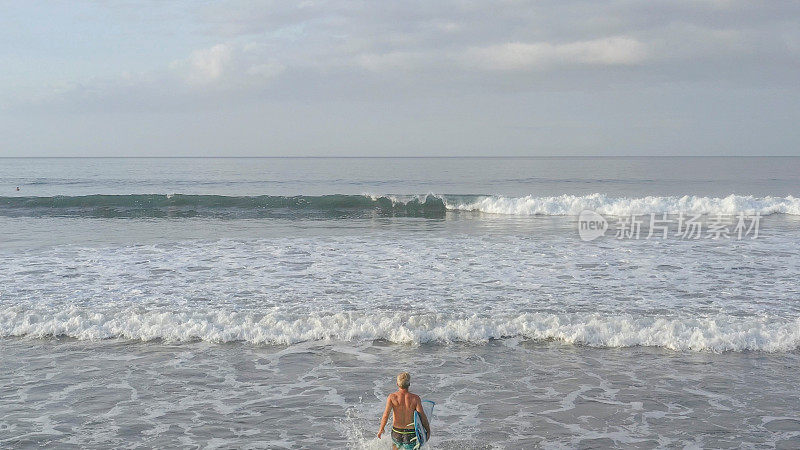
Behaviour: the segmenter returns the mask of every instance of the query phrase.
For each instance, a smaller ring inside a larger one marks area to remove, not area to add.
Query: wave
[[[443,216],[446,210],[442,199],[434,196],[418,196],[399,203],[388,197],[378,197],[366,195],[347,195],[337,194],[317,196],[231,196],[213,195],[159,194],[97,195],[79,196],[27,197],[0,197],[0,215],[21,216],[48,216],[119,217],[226,217],[241,218],[311,216],[327,218],[365,216],[374,214],[388,216]]]
[[[399,314],[367,314],[351,312],[321,313],[293,316],[276,311],[262,314],[224,311],[162,312],[131,309],[100,312],[77,307],[54,311],[13,306],[0,310],[0,337],[67,337],[85,340],[124,339],[147,341],[159,340],[176,342],[201,341],[221,343],[238,341],[259,344],[286,345],[309,341],[357,341],[382,340],[405,344],[446,343],[483,343],[495,339],[518,338],[528,340],[552,340],[595,347],[622,347],[645,346],[682,350],[723,352],[734,351],[788,352],[800,348],[800,319],[746,318],[728,316],[692,317],[646,317],[629,315],[611,316],[596,314],[562,314],[526,313],[514,316],[450,316],[443,314],[424,314],[407,316]]]
[[[471,201],[445,204],[448,209],[521,216],[542,215],[556,216],[561,215],[577,215],[584,210],[593,210],[603,215],[624,216],[635,214],[660,213],[677,214],[682,212],[686,214],[735,214],[741,212],[751,214],[758,213],[762,215],[779,214],[800,215],[800,199],[792,196],[782,197],[761,197],[734,195],[723,197],[685,196],[650,196],[634,198],[628,197],[611,197],[597,193],[583,196],[569,195],[542,197],[531,196],[519,197],[485,196]]]
[[[442,217],[449,211],[464,211],[517,216],[575,216],[585,209],[594,210],[601,214],[619,216],[650,213],[727,214],[747,213],[800,215],[800,198],[789,196],[783,197],[730,195],[726,197],[682,196],[612,197],[603,194],[511,197],[479,195],[350,195],[336,194],[316,196],[237,196],[170,194],[97,195],[38,197],[0,197],[0,215],[13,216],[46,215],[96,217],[198,217],[208,216],[242,218],[251,217],[316,217],[329,218],[381,216]]]

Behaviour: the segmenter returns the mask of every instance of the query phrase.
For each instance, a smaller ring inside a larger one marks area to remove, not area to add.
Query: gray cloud
[[[394,125],[411,133],[459,129],[459,118],[464,139],[451,136],[452,146],[437,136],[416,145],[420,153],[458,153],[465,142],[502,142],[510,154],[546,152],[653,153],[669,151],[672,133],[685,132],[696,141],[674,151],[749,153],[743,145],[692,121],[702,111],[708,121],[722,116],[757,135],[782,132],[775,127],[787,117],[798,119],[798,108],[790,102],[769,105],[778,89],[781,98],[797,98],[800,69],[800,3],[779,1],[762,4],[735,0],[681,1],[437,1],[307,1],[295,2],[233,0],[175,9],[167,17],[147,16],[151,27],[167,28],[178,19],[191,24],[182,52],[160,65],[121,67],[118,75],[88,76],[74,83],[53,78],[49,87],[19,89],[0,98],[7,114],[22,113],[57,122],[47,114],[138,114],[145,122],[147,114],[198,115],[198,126],[207,126],[208,115],[199,111],[221,111],[229,117],[240,117],[243,111],[257,111],[281,124],[296,108],[330,112],[329,121],[349,130],[348,138],[336,137],[323,116],[306,123],[317,128],[300,136],[284,135],[280,154],[312,154],[321,148],[355,154],[381,153],[381,141],[367,125],[386,131]],[[731,116],[726,98],[746,102],[749,109],[775,115],[772,125]],[[771,150],[753,149],[755,153],[797,153],[797,134],[786,130]],[[104,3],[120,23],[142,19],[143,12],[120,2]],[[431,108],[431,102],[444,102],[433,116],[425,118],[404,115]],[[245,139],[247,152],[258,153],[258,145]],[[242,136],[260,134],[244,127]],[[576,127],[585,131],[584,137],[574,136]],[[551,123],[550,132],[544,132],[541,123]],[[597,105],[600,96],[612,104]],[[376,114],[387,122],[374,124]],[[307,140],[316,134],[320,143]]]

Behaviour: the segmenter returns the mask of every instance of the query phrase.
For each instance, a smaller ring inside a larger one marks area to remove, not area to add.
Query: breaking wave
[[[463,211],[520,216],[573,216],[588,208],[603,214],[620,216],[651,213],[727,214],[747,213],[800,215],[800,198],[792,196],[780,197],[762,197],[731,195],[725,197],[683,196],[612,197],[598,193],[587,195],[533,196],[513,197],[478,195],[346,195],[338,194],[314,196],[240,196],[165,194],[100,195],[37,197],[0,197],[0,216],[68,216],[91,217],[224,217],[228,218],[293,217],[347,218],[373,216],[441,217],[449,211]]]
[[[483,197],[468,201],[446,204],[448,209],[523,216],[538,215],[577,215],[584,210],[594,210],[601,214],[621,216],[633,214],[660,213],[676,214],[682,212],[688,214],[735,214],[741,212],[752,214],[757,212],[762,215],[779,214],[800,215],[800,199],[792,196],[782,197],[762,197],[731,195],[724,197],[682,196],[649,196],[636,198],[622,197],[611,197],[601,194],[593,194],[583,196],[567,195],[544,197],[529,196],[521,197]]]
[[[514,316],[450,316],[443,314],[426,314],[406,316],[399,314],[368,314],[352,312],[321,313],[293,316],[275,311],[263,314],[223,311],[159,312],[132,309],[102,312],[76,307],[55,311],[12,306],[0,309],[0,337],[67,337],[85,340],[124,339],[147,341],[159,340],[180,342],[200,340],[219,343],[240,341],[257,344],[289,345],[306,341],[350,341],[385,340],[396,343],[412,344],[461,342],[480,343],[495,339],[516,338],[528,340],[552,340],[595,347],[621,347],[648,346],[679,350],[726,352],[756,351],[777,352],[793,351],[800,347],[800,319],[789,320],[776,318],[744,318],[728,316],[693,317],[646,317],[629,315],[607,316],[596,314],[555,314],[527,313]]]

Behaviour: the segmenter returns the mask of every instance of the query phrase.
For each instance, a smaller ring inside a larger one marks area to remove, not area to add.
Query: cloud
[[[647,56],[647,46],[641,42],[629,37],[612,37],[599,39],[558,44],[543,42],[528,43],[518,42],[471,48],[465,52],[465,60],[470,65],[487,70],[540,70],[569,65],[629,65],[641,63]]]
[[[407,71],[421,68],[431,63],[433,58],[431,54],[422,52],[390,52],[381,54],[370,53],[358,55],[356,58],[357,64],[366,69],[373,72],[392,71]]]
[[[559,0],[382,0],[320,0],[293,2],[274,0],[221,0],[213,2],[148,2],[145,8],[131,2],[77,0],[43,9],[18,1],[10,14],[0,14],[0,132],[17,154],[79,154],[93,144],[96,154],[130,153],[173,154],[431,154],[638,153],[777,153],[798,152],[800,52],[800,2],[752,2],[744,0],[617,0],[600,2]]]
[[[0,99],[0,109],[33,111],[90,112],[111,111],[115,112],[196,110],[200,108],[233,105],[271,88],[287,70],[286,66],[271,56],[264,47],[250,43],[218,43],[205,48],[200,48],[159,68],[145,71],[123,71],[114,77],[103,76],[89,77],[83,82],[64,83],[45,86],[25,96],[19,94],[16,98]]]
[[[263,80],[275,77],[283,72],[286,68],[285,66],[277,62],[269,62],[252,65],[246,69],[245,73],[250,76]]]
[[[741,87],[795,84],[800,41],[796,28],[800,4],[753,4],[742,1],[654,0],[645,4],[632,0],[605,2],[573,2],[561,0],[499,0],[492,2],[465,0],[369,2],[365,0],[284,2],[269,0],[224,0],[194,7],[184,4],[163,17],[157,8],[121,7],[112,2],[90,7],[114,9],[114,27],[103,21],[102,28],[123,28],[140,38],[85,49],[61,63],[49,54],[15,71],[36,74],[48,84],[6,77],[0,103],[16,107],[27,102],[47,106],[48,98],[78,107],[90,103],[99,110],[105,100],[113,108],[169,104],[190,111],[213,96],[228,103],[301,99],[316,102],[367,99],[489,96],[495,93],[623,87],[629,91],[662,83],[727,83]],[[94,49],[119,48],[128,51],[111,65]],[[37,36],[27,36],[9,55],[26,55],[24,45]],[[78,53],[81,41],[68,49]]]
[[[188,57],[174,61],[170,65],[169,69],[189,86],[205,88],[212,87],[223,88],[244,87],[250,85],[258,85],[284,72],[285,66],[259,52],[260,46],[250,44],[237,46],[221,43],[210,47],[193,51]]]
[[[230,46],[223,44],[218,44],[208,48],[194,51],[188,58],[175,61],[171,64],[170,68],[179,73],[188,83],[201,85],[211,83],[220,79],[231,60],[232,52]]]

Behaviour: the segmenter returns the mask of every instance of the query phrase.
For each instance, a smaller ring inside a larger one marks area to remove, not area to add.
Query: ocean
[[[117,448],[391,448],[390,440],[375,438],[382,409],[399,371],[412,373],[411,391],[436,402],[429,448],[799,448],[800,436],[800,157],[553,157],[537,158],[0,158],[0,349],[0,447]],[[587,236],[581,226],[584,211],[592,211],[607,227],[600,236]]]

